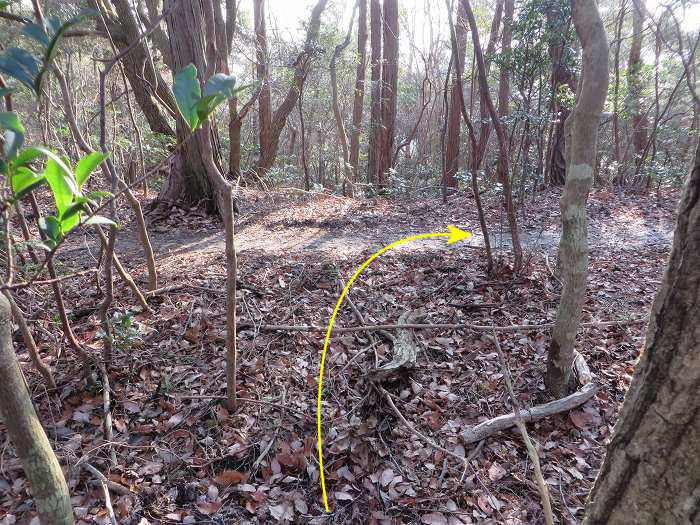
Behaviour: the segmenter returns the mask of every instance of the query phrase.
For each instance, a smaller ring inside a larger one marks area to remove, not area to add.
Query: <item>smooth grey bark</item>
[[[577,95],[577,102],[565,124],[570,131],[565,134],[571,141],[566,143],[567,166],[567,177],[560,203],[562,222],[562,233],[559,246],[559,257],[563,286],[549,350],[547,372],[545,383],[554,395],[561,397],[569,393],[571,386],[575,339],[579,327],[582,307],[585,298],[588,261],[588,239],[586,205],[594,174],[599,121],[608,88],[608,43],[604,27],[595,0],[572,0],[572,17],[582,48],[582,72]]]
[[[71,525],[75,523],[67,485],[60,466],[35,411],[12,346],[11,307],[4,294],[0,294],[0,378],[0,411],[9,436],[23,465],[25,473],[30,482],[37,511],[42,525]]]

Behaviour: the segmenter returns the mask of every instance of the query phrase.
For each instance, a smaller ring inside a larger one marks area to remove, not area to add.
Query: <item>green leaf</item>
[[[22,26],[22,32],[26,35],[33,39],[37,42],[44,48],[48,47],[49,41],[49,37],[45,29],[40,24],[36,23],[27,23]]]
[[[15,201],[18,201],[46,181],[43,175],[38,175],[28,168],[24,167],[20,167],[15,170],[15,173],[12,178],[11,183]]]
[[[44,58],[45,63],[48,65],[55,55],[57,45],[62,36],[71,28],[79,24],[85,20],[97,16],[98,12],[93,9],[84,9],[74,17],[61,24],[59,17],[50,17],[46,20],[48,28],[52,36],[47,48],[47,52]]]
[[[195,129],[199,123],[196,107],[201,97],[201,91],[199,83],[197,79],[197,68],[192,64],[190,64],[175,75],[173,90],[180,113],[191,129]]]
[[[5,156],[8,160],[12,160],[23,143],[25,130],[18,115],[14,112],[0,112],[0,129],[6,129],[5,137],[4,152]]]
[[[15,168],[27,165],[30,162],[36,158],[43,155],[43,153],[41,149],[33,147],[29,147],[24,149],[16,158],[12,160],[11,165]]]
[[[53,193],[59,216],[66,211],[73,201],[74,196],[78,193],[76,188],[69,182],[71,179],[53,158],[48,158],[44,172],[44,175]]]
[[[39,228],[46,237],[44,242],[52,249],[57,244],[61,237],[61,233],[60,224],[57,218],[53,216],[46,216],[40,218],[38,222]]]
[[[225,99],[224,95],[210,95],[201,98],[196,106],[196,110],[199,121],[198,124],[206,120]]]
[[[234,76],[221,73],[219,73],[212,76],[206,81],[203,94],[204,96],[213,95],[223,95],[227,97],[233,96],[236,80]]]
[[[82,222],[82,224],[87,225],[103,225],[118,226],[115,222],[103,216],[95,215]]]
[[[46,51],[43,60],[43,65],[34,79],[33,86],[34,91],[39,94],[41,90],[41,82],[44,74],[49,67],[57,51],[57,47],[58,43],[66,31],[90,17],[97,16],[97,11],[92,9],[83,10],[83,11],[63,24],[58,17],[54,16],[46,18],[46,26],[51,37],[46,46]]]
[[[34,81],[36,76],[39,72],[41,64],[35,57],[25,50],[18,48],[9,48],[0,55],[0,71],[16,79],[31,90],[34,90]]]
[[[78,161],[75,171],[75,177],[78,187],[81,188],[94,170],[108,155],[108,153],[94,152],[85,156]]]
[[[0,88],[0,97],[3,97],[16,91],[16,89],[14,88]]]
[[[92,203],[93,202],[100,198],[110,198],[114,196],[111,192],[101,191],[93,191],[95,192],[90,192],[85,195],[85,198],[89,199]]]

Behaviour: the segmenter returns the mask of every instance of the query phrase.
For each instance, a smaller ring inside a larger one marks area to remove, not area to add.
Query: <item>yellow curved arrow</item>
[[[322,385],[323,374],[327,348],[335,319],[344,298],[350,287],[354,281],[362,271],[366,267],[378,256],[392,248],[402,243],[418,239],[432,237],[449,237],[447,244],[455,243],[472,235],[464,231],[451,225],[448,225],[449,232],[439,233],[431,233],[412,236],[399,240],[383,248],[375,253],[360,266],[349,281],[342,292],[331,317],[324,344],[321,361],[318,390],[317,413],[318,449],[319,456],[320,476],[324,503],[326,512],[329,512],[325,483],[322,454],[321,419],[321,407]]]

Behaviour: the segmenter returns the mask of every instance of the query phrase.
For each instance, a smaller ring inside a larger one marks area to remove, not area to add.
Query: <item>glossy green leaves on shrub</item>
[[[58,49],[57,44],[66,31],[85,20],[98,14],[93,10],[86,10],[63,23],[57,16],[50,16],[45,19],[45,27],[37,23],[25,23],[22,27],[22,32],[35,41],[41,46],[44,54],[40,57],[36,57],[26,50],[14,47],[4,51],[0,55],[0,72],[14,78],[38,95],[41,90],[41,83],[43,76],[48,69]]]
[[[6,160],[11,160],[14,158],[24,142],[25,130],[19,117],[15,112],[0,112],[0,129],[5,130],[4,139],[4,156]]]
[[[206,81],[203,95],[197,77],[197,69],[192,63],[176,74],[173,89],[179,111],[190,129],[194,130],[212,114],[220,104],[230,97],[234,96],[247,86],[235,89],[236,82],[235,77],[221,73],[213,75]]]

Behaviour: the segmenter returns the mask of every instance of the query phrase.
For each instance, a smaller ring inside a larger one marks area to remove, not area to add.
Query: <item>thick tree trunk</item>
[[[445,185],[449,188],[457,188],[457,181],[456,176],[458,169],[458,164],[460,144],[460,125],[461,117],[460,100],[461,78],[464,72],[464,64],[466,49],[466,23],[463,4],[458,3],[455,27],[458,55],[451,88],[450,101],[447,118],[447,130],[445,148]]]
[[[366,66],[367,21],[367,0],[358,0],[359,13],[358,14],[358,42],[356,74],[354,96],[352,119],[352,128],[350,140],[350,152],[349,156],[350,162],[353,172],[353,180],[356,181],[358,177],[360,138],[361,132],[364,97]]]
[[[133,90],[137,103],[142,110],[151,130],[155,132],[171,136],[175,135],[165,114],[161,111],[161,107],[165,107],[171,116],[177,112],[174,98],[153,62],[145,40],[139,44],[135,46],[123,60],[125,73]],[[132,8],[127,0],[115,0],[113,4],[117,17],[111,17],[105,14],[105,20],[118,49],[122,51],[138,39],[141,30]]]
[[[381,136],[379,176],[378,185],[382,189],[388,176],[391,165],[394,141],[398,94],[399,31],[398,14],[398,0],[383,0],[383,50],[382,73],[381,106]]]
[[[209,212],[224,212],[229,190],[227,184],[215,159],[215,142],[212,128],[209,122],[205,122],[190,136],[191,132],[189,127],[178,113],[177,122],[177,141],[182,144],[171,163],[169,176],[158,199],[167,206],[179,200],[189,205],[203,204]],[[173,56],[173,64],[175,71],[179,71],[191,63],[197,67],[201,83],[216,70],[216,57],[205,57],[204,44],[208,39],[215,39],[215,33],[207,35],[204,26],[204,11],[200,2],[178,2],[177,6],[166,18]],[[213,26],[213,11],[209,24]],[[213,48],[215,54],[216,47],[214,43]]]
[[[578,91],[577,102],[565,124],[570,130],[571,144],[567,143],[567,177],[560,203],[562,222],[562,233],[559,248],[559,259],[562,270],[563,287],[549,349],[548,366],[545,382],[553,395],[562,396],[568,394],[571,383],[575,341],[585,297],[588,260],[588,245],[586,204],[594,173],[599,122],[608,87],[608,45],[604,27],[595,0],[572,0],[572,16],[577,33],[582,45],[582,73]]]
[[[30,482],[40,522],[46,525],[71,525],[75,523],[68,489],[60,466],[36,414],[12,346],[11,307],[4,294],[0,294],[0,378],[0,413],[8,434],[23,465],[25,473]]]
[[[621,524],[692,524],[700,520],[700,406],[698,391],[700,387],[700,260],[700,142],[697,143],[694,161],[680,201],[672,251],[663,281],[653,305],[645,344],[603,464],[587,503],[586,525]]]
[[[380,0],[370,0],[370,29],[371,63],[371,94],[370,127],[368,146],[368,165],[367,182],[376,185],[379,181],[379,176],[381,152],[381,93],[382,51],[381,40],[382,36],[381,29],[381,9]]]

